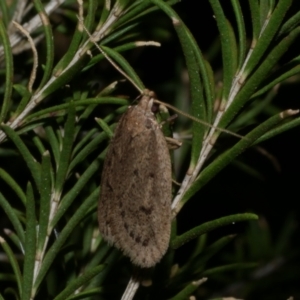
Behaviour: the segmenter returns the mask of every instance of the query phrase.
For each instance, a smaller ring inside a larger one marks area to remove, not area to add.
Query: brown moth
[[[118,123],[108,149],[104,163],[102,175],[100,197],[98,207],[98,217],[100,232],[105,240],[119,249],[136,265],[145,268],[151,267],[158,263],[166,252],[169,244],[171,225],[171,215],[172,181],[170,156],[167,143],[152,111],[154,93],[147,90],[142,97],[137,105],[129,107]]]

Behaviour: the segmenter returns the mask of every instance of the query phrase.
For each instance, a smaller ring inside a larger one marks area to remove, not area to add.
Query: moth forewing
[[[124,252],[131,260],[135,264],[141,267],[151,267],[158,263],[167,250],[170,238],[171,222],[171,215],[172,181],[170,156],[167,143],[158,123],[152,111],[153,99],[153,92],[146,91],[137,105],[129,107],[120,119],[108,149],[104,164],[101,181],[101,189],[98,210],[99,227],[104,239]]]

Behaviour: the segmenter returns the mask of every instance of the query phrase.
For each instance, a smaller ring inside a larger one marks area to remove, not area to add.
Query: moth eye
[[[155,115],[159,110],[159,104],[155,103],[153,103],[151,110]]]

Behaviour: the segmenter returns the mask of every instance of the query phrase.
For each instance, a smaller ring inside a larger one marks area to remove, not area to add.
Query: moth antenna
[[[83,16],[82,18],[83,13],[84,12],[80,11],[80,17],[78,14],[77,17],[78,19],[85,32],[86,32],[89,37],[90,40],[103,55],[111,64],[114,68],[130,82],[131,82],[134,87],[138,90],[140,94],[144,94],[144,90],[140,89],[130,76],[129,76],[111,59],[106,53],[96,42],[93,37],[85,26],[83,22]],[[198,123],[202,124],[206,126],[220,131],[231,135],[241,139],[246,138],[243,136],[235,133],[225,129],[213,125],[205,121],[196,118],[186,113],[181,111],[175,107],[167,103],[159,101],[160,100],[155,99],[154,102],[164,105],[177,112],[184,116],[185,116]]]
[[[84,30],[87,34],[88,35],[90,40],[103,55],[118,72],[122,75],[129,81],[130,81],[135,88],[142,94],[143,92],[143,90],[139,88],[137,84],[113,61],[106,53],[96,42],[93,37],[87,29],[84,24],[82,18],[79,18],[81,17],[77,15],[77,17],[82,26]]]
[[[161,104],[167,107],[184,116],[198,123],[202,124],[206,126],[220,131],[231,135],[241,139],[242,139],[246,138],[243,136],[226,129],[218,127],[213,125],[208,122],[201,120],[187,113],[181,111],[175,107],[170,104],[163,102],[159,100],[155,99],[154,102],[160,104]]]

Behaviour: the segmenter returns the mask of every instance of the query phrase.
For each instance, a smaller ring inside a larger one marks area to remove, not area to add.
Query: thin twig
[[[38,13],[29,21],[22,25],[24,29],[28,31],[30,34],[42,25],[42,22],[40,17]],[[50,0],[45,6],[45,13],[49,15],[50,14],[58,7],[63,4],[66,0]],[[10,44],[12,49],[14,49],[22,40],[22,36],[19,35],[21,34],[15,33],[10,35]],[[3,46],[0,46],[0,60],[2,59],[4,55],[4,51]]]
[[[139,271],[136,267],[134,273],[130,279],[126,288],[122,296],[121,300],[132,300],[137,291],[138,288],[140,284]]]
[[[28,89],[31,94],[32,90],[32,87],[36,78],[36,74],[38,66],[38,55],[37,50],[35,46],[34,42],[28,31],[23,27],[19,24],[17,22],[13,21],[13,23],[27,38],[32,50],[33,54],[33,64],[31,73],[30,78],[28,84]]]

